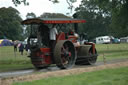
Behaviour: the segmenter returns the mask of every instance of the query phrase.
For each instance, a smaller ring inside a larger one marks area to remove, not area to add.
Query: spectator
[[[14,52],[17,52],[17,45],[18,45],[17,41],[14,41]]]
[[[23,55],[24,47],[25,46],[21,43],[19,47],[19,53],[20,51],[22,56]]]
[[[26,53],[27,51],[26,56],[28,52],[29,54],[29,45],[27,43],[25,46]]]

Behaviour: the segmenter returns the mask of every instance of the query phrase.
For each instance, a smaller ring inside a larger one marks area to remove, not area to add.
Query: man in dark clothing
[[[27,43],[25,46],[26,53],[27,51],[26,56],[29,50],[29,45]]]
[[[20,51],[22,56],[23,55],[24,47],[25,46],[21,43],[19,47],[19,53]]]
[[[17,52],[17,43],[18,42],[14,41],[14,52]]]

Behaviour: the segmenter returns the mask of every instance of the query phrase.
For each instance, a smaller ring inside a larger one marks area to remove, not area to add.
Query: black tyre
[[[90,56],[89,57],[88,59],[87,57],[87,64],[90,65],[94,65],[96,63],[97,57],[97,55],[98,57],[97,52],[95,48],[95,54],[93,54],[92,50],[92,46],[89,51]]]
[[[97,57],[97,55],[98,57],[97,52],[95,48],[95,54],[93,54],[93,50],[92,47],[88,47],[82,46],[81,50],[78,51],[78,56],[75,63],[77,65],[94,65],[96,63]]]
[[[72,42],[71,41],[67,41],[61,40],[62,41],[58,41],[55,47],[54,52],[54,60],[56,64],[60,69],[64,69],[69,68],[73,66],[76,60],[76,51],[74,46]]]

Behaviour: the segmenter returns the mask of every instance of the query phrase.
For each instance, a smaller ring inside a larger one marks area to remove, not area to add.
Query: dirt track
[[[65,70],[61,70],[49,72],[42,73],[38,74],[34,74],[23,76],[17,77],[3,78],[0,79],[0,85],[10,85],[14,82],[16,82],[21,81],[19,82],[24,81],[29,81],[38,80],[44,78],[52,77],[63,76],[75,74],[79,74],[83,72],[89,72],[99,70],[111,68],[116,68],[128,66],[128,61],[124,61],[126,62],[120,62],[112,64],[109,64],[97,66],[82,68],[84,67],[80,68],[76,68]]]

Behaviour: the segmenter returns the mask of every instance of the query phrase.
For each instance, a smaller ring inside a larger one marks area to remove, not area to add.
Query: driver
[[[55,26],[57,24],[53,24],[52,28],[50,30],[50,44],[52,55],[53,57],[53,54],[54,50],[53,50],[55,46],[56,42],[56,35],[58,35],[58,34],[57,30]]]

